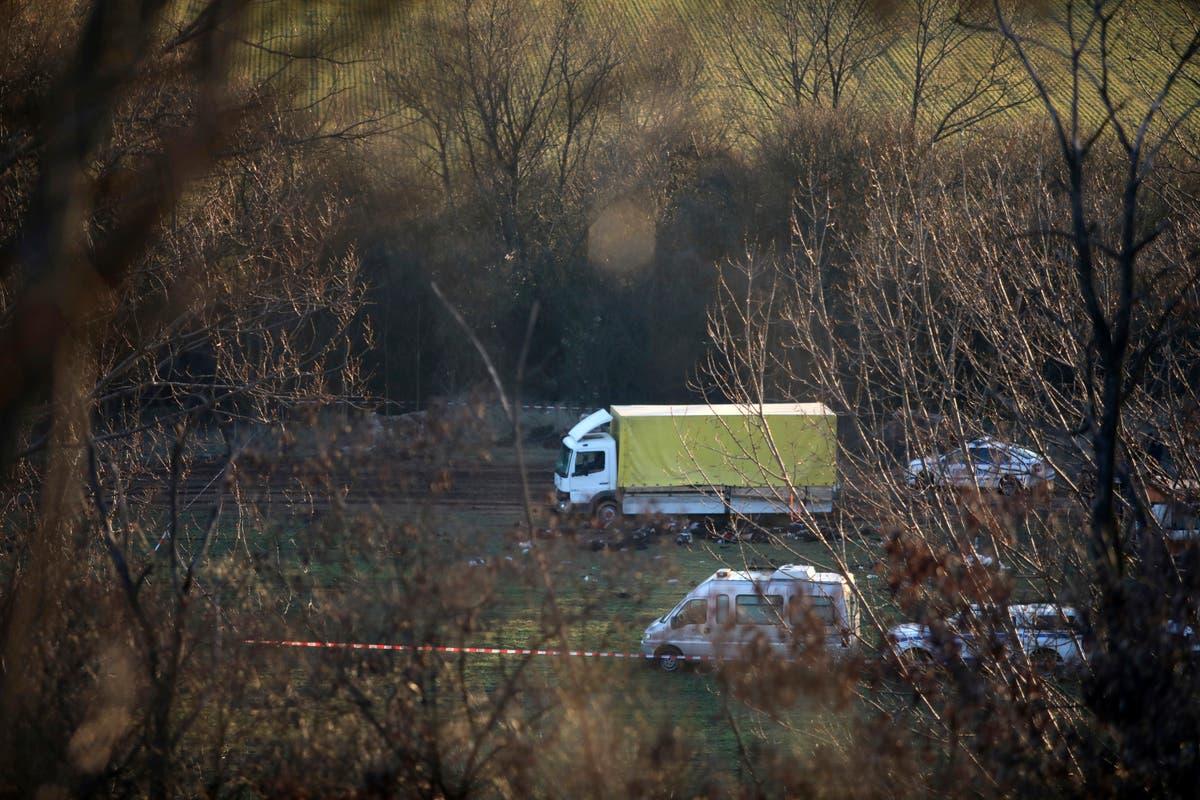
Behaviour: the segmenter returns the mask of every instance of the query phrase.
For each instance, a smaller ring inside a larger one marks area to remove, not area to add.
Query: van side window
[[[716,595],[716,601],[715,622],[719,625],[724,625],[729,623],[729,595]]]
[[[811,599],[813,611],[819,620],[827,627],[832,627],[837,625],[837,611],[832,598],[821,596],[813,596]]]
[[[707,616],[707,598],[697,598],[690,601],[681,608],[672,621],[672,627],[678,627],[691,624],[702,624],[706,622]]]
[[[820,595],[804,596],[797,595],[788,602],[789,621],[794,624],[803,624],[814,618],[818,622],[825,627],[836,627],[838,623],[838,616],[837,609],[832,598]]]
[[[783,595],[759,595],[736,595],[736,620],[738,624],[776,624],[781,621],[779,614],[783,607]]]

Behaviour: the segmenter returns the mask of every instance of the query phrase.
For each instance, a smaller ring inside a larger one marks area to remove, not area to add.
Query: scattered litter
[[[671,578],[667,579],[667,584],[674,584],[679,582],[679,579],[675,578]]]

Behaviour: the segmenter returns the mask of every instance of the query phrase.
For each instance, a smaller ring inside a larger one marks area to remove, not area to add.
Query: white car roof
[[[1038,602],[1040,603],[1010,604],[1006,607],[1013,619],[1027,620],[1037,616],[1056,615],[1060,614],[1071,620],[1079,614],[1074,607],[1048,602]],[[985,609],[977,604],[971,604],[968,610],[971,616],[979,618]],[[958,622],[964,614],[961,612],[947,617],[947,621]]]
[[[1017,604],[1008,606],[1014,616],[1030,617],[1060,614],[1069,619],[1078,615],[1073,607],[1050,603],[1035,603],[1031,604]]]

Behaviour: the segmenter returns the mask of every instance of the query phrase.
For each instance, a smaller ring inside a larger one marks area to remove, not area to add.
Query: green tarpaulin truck
[[[774,403],[759,405],[624,405],[596,411],[577,423],[564,438],[555,469],[558,511],[592,513],[603,527],[610,525],[622,515],[660,514],[665,515],[777,514],[824,513],[832,512],[837,475],[836,415],[821,403]]]

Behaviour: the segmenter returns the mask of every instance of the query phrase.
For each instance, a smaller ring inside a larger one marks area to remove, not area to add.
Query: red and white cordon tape
[[[267,640],[247,639],[242,642],[248,645],[313,648],[421,652],[426,653],[506,655],[531,656],[557,656],[643,660],[657,658],[649,655],[602,651],[540,649],[412,645],[284,640]],[[686,661],[699,661],[708,660],[703,656],[680,656],[675,656],[675,660]]]

